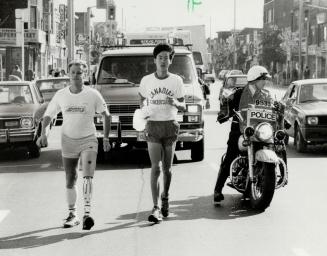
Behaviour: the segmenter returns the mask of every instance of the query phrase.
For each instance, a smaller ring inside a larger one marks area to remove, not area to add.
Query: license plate
[[[118,123],[119,121],[119,116],[111,116],[111,122],[114,123]]]
[[[183,122],[183,115],[177,115],[176,121],[181,122]]]
[[[19,126],[19,122],[17,121],[8,121],[6,122],[5,123],[5,127],[15,127]]]

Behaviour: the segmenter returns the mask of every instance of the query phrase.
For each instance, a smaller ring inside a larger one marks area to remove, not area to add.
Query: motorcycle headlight
[[[24,128],[32,128],[33,126],[33,118],[31,117],[22,117],[20,123],[21,123],[21,127]]]
[[[272,126],[268,123],[261,123],[256,127],[255,132],[255,136],[260,140],[265,142],[266,141],[270,140],[273,136],[274,132]]]
[[[199,105],[187,105],[187,112],[194,113],[200,112],[199,109]]]
[[[313,116],[311,117],[307,117],[307,124],[310,125],[317,125],[318,123],[318,117]]]

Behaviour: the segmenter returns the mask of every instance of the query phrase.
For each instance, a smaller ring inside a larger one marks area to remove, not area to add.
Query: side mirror
[[[289,98],[286,102],[286,106],[291,106],[295,103],[296,99],[294,98]]]

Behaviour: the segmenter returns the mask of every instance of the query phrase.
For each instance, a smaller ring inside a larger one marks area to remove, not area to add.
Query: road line
[[[37,166],[41,166],[41,168],[45,168],[50,166],[49,162],[48,164],[37,164],[21,165],[10,165],[4,166],[6,165],[0,165],[0,168],[10,168],[25,167],[30,167]]]
[[[9,214],[10,210],[0,210],[0,224],[5,218],[5,217]]]
[[[299,248],[293,248],[292,250],[295,255],[298,256],[309,256],[311,255],[304,250],[305,249]]]

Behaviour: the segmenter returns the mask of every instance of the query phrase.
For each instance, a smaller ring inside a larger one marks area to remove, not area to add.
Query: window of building
[[[37,7],[35,6],[31,6],[30,9],[30,28],[32,29],[36,29],[37,27]]]

